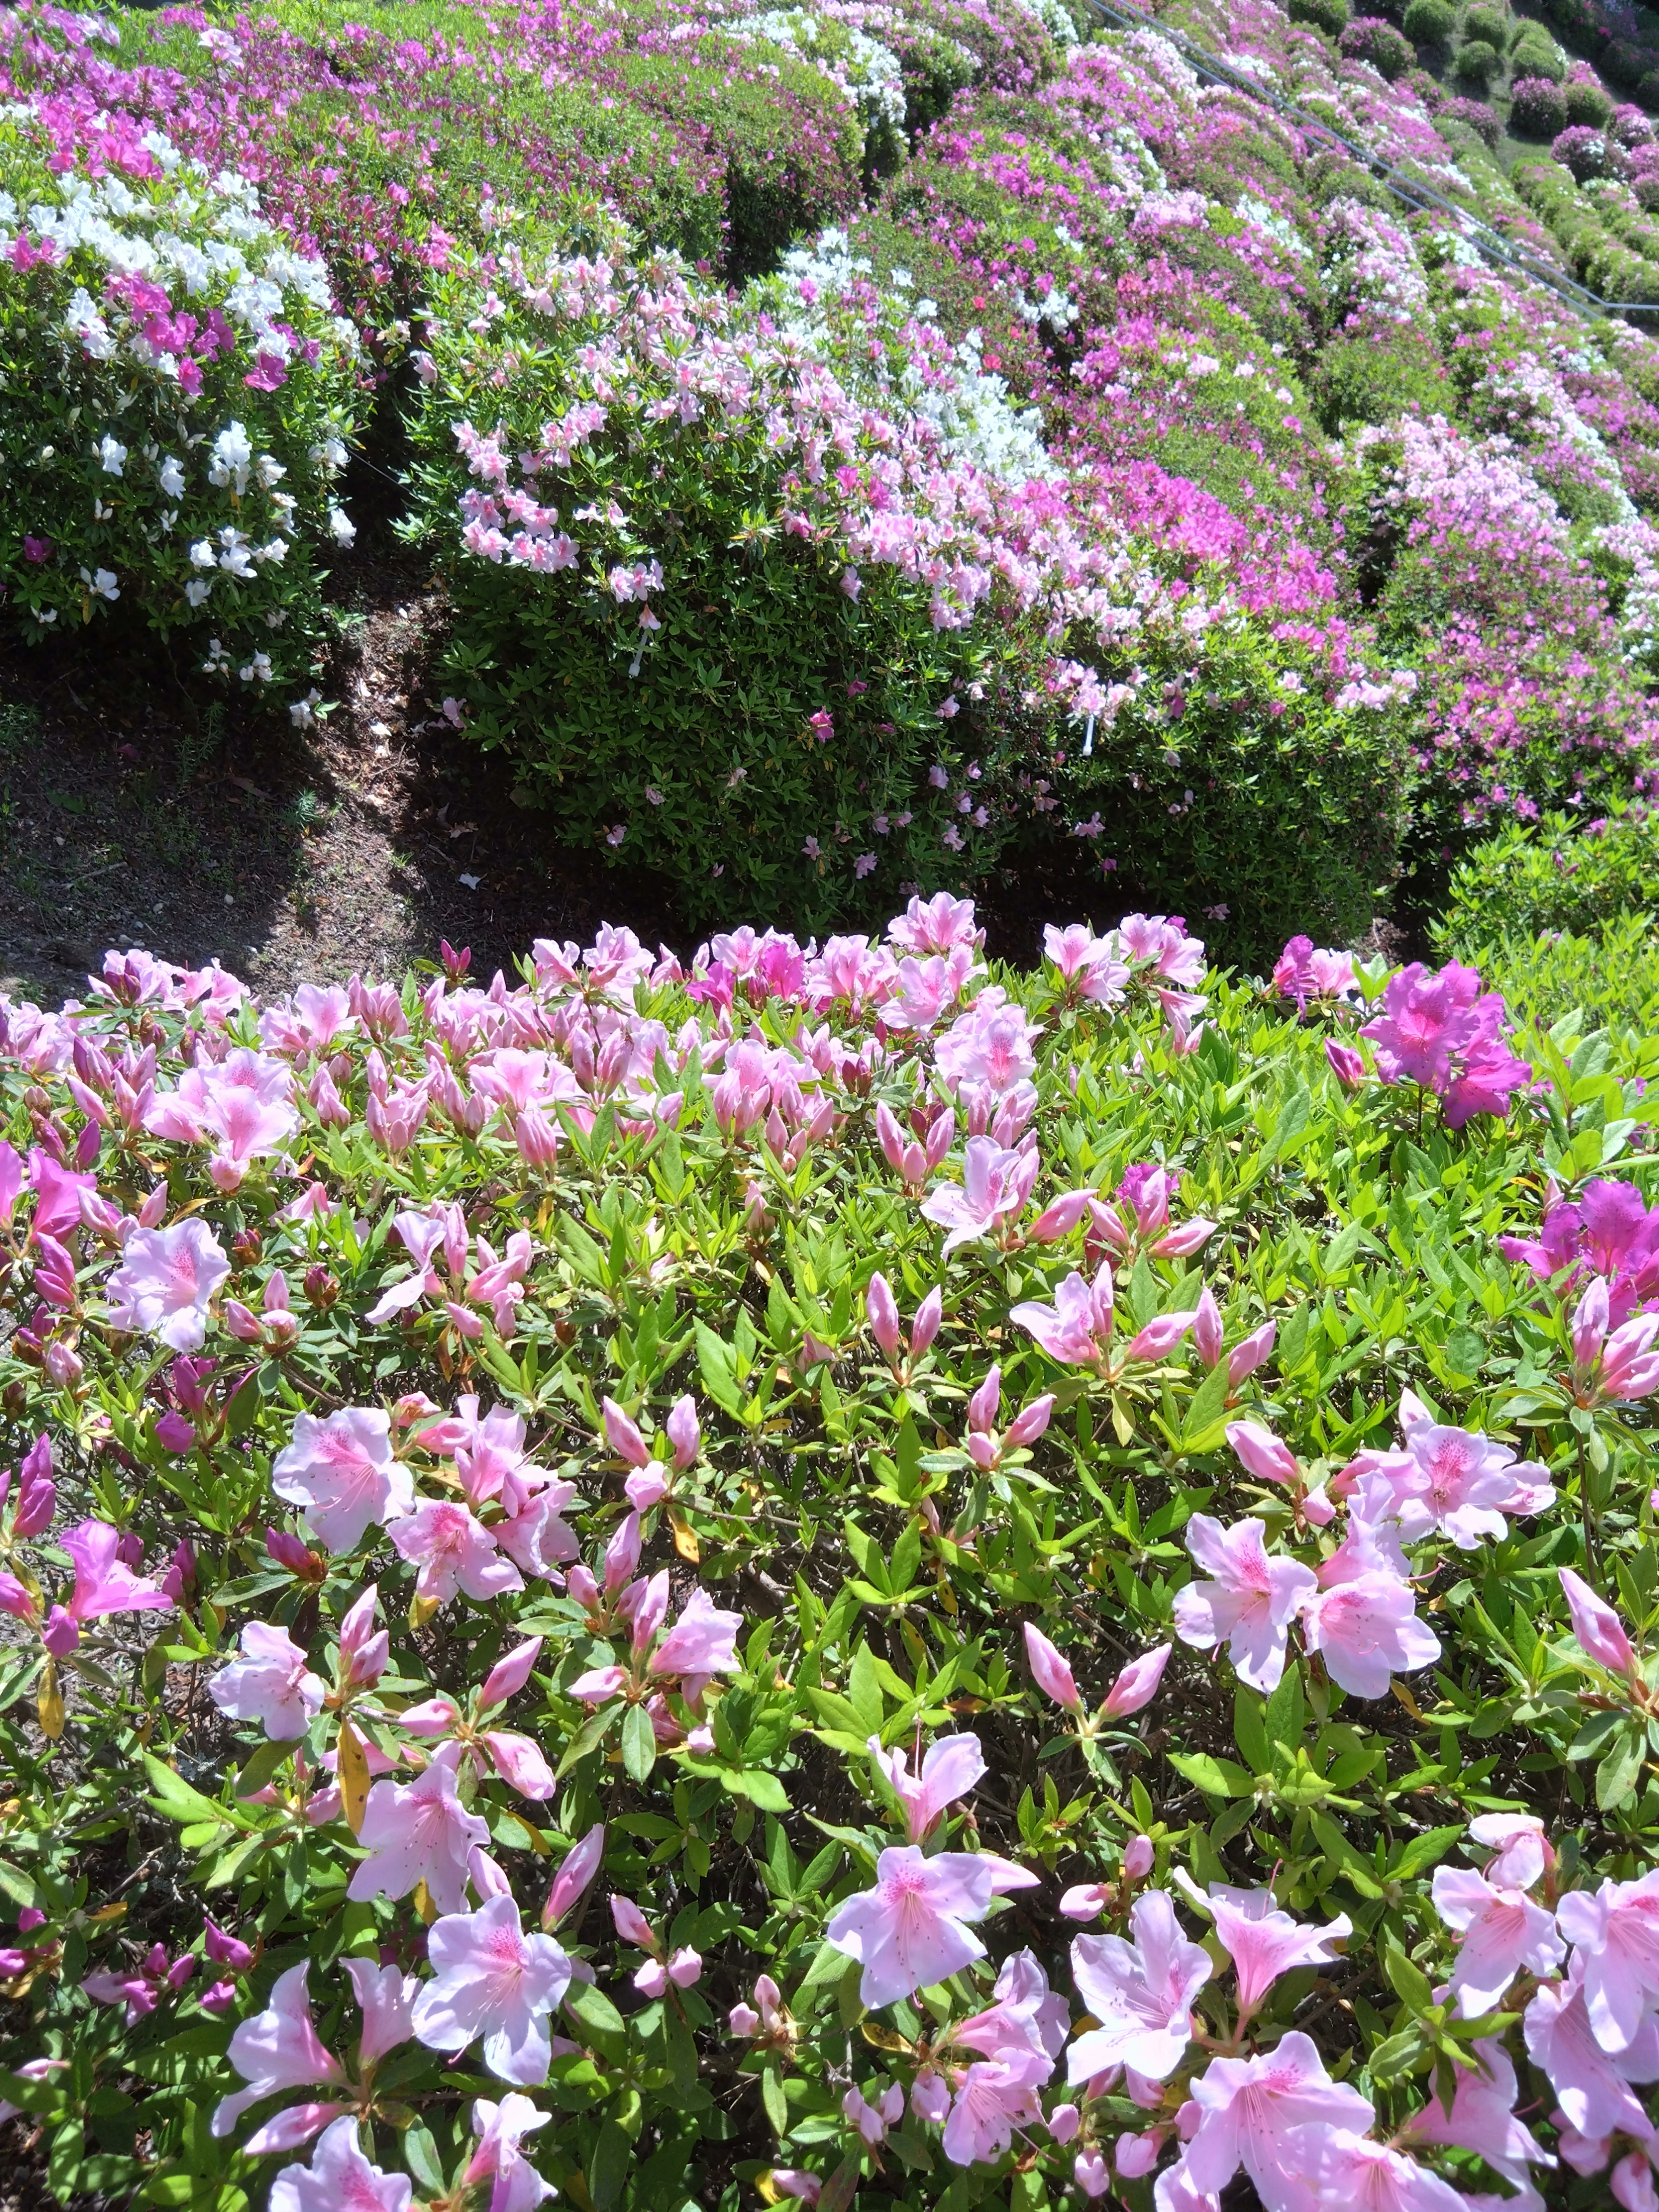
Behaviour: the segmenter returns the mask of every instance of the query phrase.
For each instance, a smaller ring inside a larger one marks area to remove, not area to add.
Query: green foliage
[[[1501,54],[1508,46],[1515,22],[1505,9],[1485,4],[1475,4],[1466,9],[1462,23],[1463,33],[1468,40],[1484,41]]]
[[[1621,1049],[1628,1056],[1641,1051],[1640,1042],[1659,1030],[1659,937],[1650,914],[1615,915],[1589,933],[1553,929],[1536,935],[1480,928],[1476,919],[1465,916],[1455,933],[1443,925],[1437,927],[1436,942],[1443,954],[1478,966],[1490,987],[1503,992],[1518,1027],[1546,1030],[1576,1013],[1581,1030],[1606,1029],[1626,1041]]]
[[[1516,41],[1510,57],[1513,77],[1530,76],[1542,78],[1559,86],[1565,79],[1566,60],[1559,47],[1539,25],[1528,24]]]
[[[1404,14],[1403,24],[1406,35],[1419,46],[1440,46],[1447,42],[1455,27],[1457,14],[1448,0],[1411,0]]]
[[[1382,424],[1413,405],[1429,413],[1446,410],[1452,395],[1431,337],[1412,329],[1395,326],[1384,332],[1369,333],[1363,338],[1334,341],[1321,351],[1315,388],[1320,421],[1334,435],[1350,423]]]
[[[1564,811],[1547,815],[1534,825],[1515,823],[1472,847],[1454,866],[1440,931],[1447,942],[1562,930],[1585,934],[1632,910],[1645,907],[1659,892],[1659,820],[1647,812],[1620,806],[1592,823]]]
[[[1345,27],[1350,20],[1351,11],[1347,0],[1288,0],[1287,11],[1293,20],[1309,24],[1335,38]]]
[[[1481,39],[1471,39],[1459,47],[1452,60],[1453,75],[1462,82],[1473,84],[1484,88],[1501,67],[1501,58],[1497,49]]]
[[[1569,125],[1601,129],[1608,122],[1613,112],[1613,103],[1599,86],[1587,82],[1572,81],[1563,87],[1565,112]]]

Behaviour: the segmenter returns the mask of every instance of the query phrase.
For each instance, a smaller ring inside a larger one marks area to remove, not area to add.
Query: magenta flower
[[[1082,1697],[1076,1685],[1071,1668],[1058,1650],[1034,1625],[1028,1622],[1023,1627],[1028,1661],[1038,1687],[1058,1705],[1080,1716],[1084,1711]]]
[[[1359,1031],[1372,1042],[1379,1075],[1385,1083],[1414,1082],[1443,1098],[1449,1126],[1460,1129],[1476,1111],[1506,1116],[1513,1092],[1531,1080],[1531,1066],[1511,1055],[1503,1042],[1507,1012],[1500,994],[1482,994],[1478,972],[1452,962],[1437,974],[1415,963],[1392,975],[1384,992],[1384,1011]]]
[[[308,1961],[287,1970],[274,1984],[264,2011],[240,2024],[229,2041],[229,2062],[250,2086],[222,2100],[212,2115],[211,2133],[216,2139],[228,2136],[244,2111],[282,2091],[342,2084],[344,2077],[338,2063],[319,2041],[312,2016],[307,1989]]]
[[[125,2024],[130,2025],[153,2012],[162,1993],[179,1990],[195,1971],[196,1960],[188,1951],[170,1964],[164,1946],[155,1944],[138,1967],[125,1973],[99,1972],[86,1975],[80,1986],[97,2002],[124,2004]],[[6,1971],[21,1972],[27,1960],[23,1952],[9,1954],[17,1963]]]
[[[1073,2086],[1121,2064],[1152,2081],[1163,2081],[1182,2063],[1191,2039],[1191,2006],[1213,1970],[1208,1953],[1182,1933],[1168,1892],[1153,1889],[1138,1899],[1129,1917],[1133,1942],[1115,1936],[1079,1936],[1071,1944],[1073,1975],[1079,1993],[1098,2025],[1075,2038],[1067,2052],[1067,2082]]]
[[[428,1930],[428,1955],[435,1974],[416,1999],[412,2018],[415,2036],[430,2048],[455,2055],[482,2037],[483,2062],[497,2077],[520,2087],[545,2081],[550,2057],[549,2018],[562,2001],[571,1976],[570,1962],[561,1947],[547,1934],[524,1932],[517,1905],[510,1894],[489,1897],[477,1911],[440,1917]]]
[[[993,1871],[982,1855],[945,1852],[927,1859],[918,1847],[911,1845],[884,1850],[878,1857],[876,1887],[843,1902],[831,1916],[824,1931],[826,1942],[861,1963],[860,2000],[872,2009],[911,1996],[920,1988],[933,1986],[984,1954],[984,1947],[965,1923],[983,1917],[994,1893]]]
[[[1659,1206],[1650,1210],[1633,1184],[1598,1179],[1588,1184],[1576,1204],[1558,1201],[1547,1206],[1536,1240],[1506,1236],[1498,1237],[1499,1250],[1511,1263],[1525,1265],[1540,1283],[1556,1283],[1563,1296],[1586,1274],[1603,1276],[1608,1285],[1611,1319],[1615,1324],[1659,1296]]]
[[[987,1770],[978,1737],[966,1733],[938,1739],[929,1748],[915,1775],[910,1772],[903,1747],[884,1751],[878,1735],[869,1737],[867,1747],[901,1802],[912,1844],[920,1844],[939,1823],[951,1803],[968,1794]]]
[[[1310,2037],[1299,2031],[1291,2031],[1267,2054],[1249,2059],[1217,2057],[1191,2087],[1200,2113],[1198,2125],[1183,2154],[1184,2180],[1195,2191],[1219,2194],[1242,2164],[1267,2203],[1285,2201],[1288,2180],[1300,2177],[1304,2158],[1291,2136],[1302,2128],[1369,2130],[1374,2108],[1359,2092],[1330,2079]]]
[[[442,1499],[421,1501],[414,1510],[393,1521],[390,1531],[392,1546],[405,1560],[419,1565],[416,1594],[420,1600],[443,1607],[461,1592],[479,1602],[525,1588],[519,1568],[498,1552],[493,1535],[459,1501]]]
[[[388,2173],[372,2163],[361,2148],[357,2119],[349,2114],[333,2121],[317,2146],[310,2169],[295,2163],[282,2169],[271,2185],[268,2212],[410,2212],[413,2185],[406,2175]]]
[[[1562,1936],[1574,1946],[1574,1971],[1581,1978],[1585,2009],[1598,2045],[1615,2057],[1628,2052],[1644,2027],[1652,2027],[1650,2008],[1659,1994],[1659,1871],[1627,1881],[1604,1881],[1595,1892],[1570,1891],[1561,1899],[1555,1917]]]
[[[497,2103],[483,2098],[474,2100],[471,2123],[478,2143],[462,2175],[463,2188],[470,2188],[488,2179],[493,2183],[486,2212],[531,2212],[545,2199],[558,2193],[526,2162],[520,2148],[524,2136],[546,2124],[553,2116],[538,2109],[528,2098],[511,2091]]]
[[[1610,1301],[1607,1283],[1599,1276],[1590,1281],[1573,1316],[1571,1335],[1574,1381],[1579,1403],[1589,1404],[1632,1401],[1652,1395],[1659,1387],[1659,1352],[1652,1349],[1659,1331],[1659,1313],[1644,1313],[1633,1317],[1610,1332]]]
[[[121,1554],[125,1540],[113,1528],[94,1520],[87,1520],[64,1535],[60,1540],[75,1567],[75,1583],[67,1610],[75,1624],[119,1612],[173,1609],[173,1600],[152,1580],[135,1574]],[[131,1540],[134,1559],[138,1557],[137,1539]]]
[[[1434,1873],[1431,1893],[1437,1912],[1461,1939],[1450,1983],[1463,2017],[1472,2018],[1495,2009],[1523,1966],[1542,1978],[1555,1972],[1566,1955],[1566,1947],[1556,1933],[1556,1917],[1518,1891],[1498,1888],[1474,1869],[1441,1866]]]
[[[321,1419],[303,1412],[295,1417],[290,1441],[273,1463],[271,1486],[276,1495],[303,1510],[304,1524],[333,1553],[354,1551],[371,1525],[385,1525],[414,1511],[414,1486],[409,1469],[394,1459],[390,1441],[390,1416],[381,1408],[349,1407]]]
[[[210,1698],[222,1711],[235,1719],[259,1722],[269,1739],[288,1741],[302,1737],[311,1720],[321,1711],[327,1690],[320,1679],[308,1669],[307,1655],[280,1626],[251,1622],[243,1627],[240,1641],[243,1656],[222,1668],[209,1685]]]
[[[347,1894],[355,1901],[367,1901],[380,1894],[396,1899],[409,1893],[423,1879],[441,1913],[457,1913],[463,1905],[472,1847],[489,1848],[489,1830],[483,1818],[466,1810],[459,1799],[456,1774],[461,1747],[448,1742],[440,1746],[424,1771],[410,1784],[379,1780],[369,1790],[359,1840],[368,1854],[354,1871]]]
[[[122,1262],[108,1279],[112,1322],[116,1328],[137,1334],[156,1334],[177,1352],[194,1352],[204,1342],[210,1302],[231,1270],[228,1259],[206,1222],[194,1217],[164,1229],[135,1229],[127,1236]]]
[[[1267,1693],[1276,1688],[1284,1671],[1289,1627],[1317,1586],[1313,1572],[1296,1560],[1267,1555],[1262,1523],[1251,1519],[1226,1528],[1210,1516],[1195,1513],[1188,1524],[1186,1545],[1196,1565],[1207,1570],[1211,1579],[1191,1581],[1175,1595],[1173,1618],[1177,1634],[1195,1649],[1212,1650],[1224,1640],[1239,1680]]]

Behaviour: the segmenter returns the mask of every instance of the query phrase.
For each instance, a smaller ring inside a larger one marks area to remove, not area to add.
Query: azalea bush
[[[0,536],[0,588],[7,627],[29,643],[65,650],[70,634],[87,627],[162,646],[192,680],[289,692],[305,675],[321,628],[320,583],[330,552],[356,534],[337,488],[357,416],[356,331],[334,314],[324,274],[267,221],[245,181],[186,162],[166,136],[106,116],[11,109],[0,120],[0,455],[9,491]]]
[[[519,981],[475,982],[464,949],[398,985],[361,978],[259,1005],[231,975],[118,952],[64,1009],[0,1005],[3,1698],[4,2081],[15,2157],[43,2195],[289,2211],[697,2203],[1217,2205],[1241,2170],[1272,2212],[1340,2195],[1382,2206],[1647,2202],[1655,1793],[1647,1748],[1656,1590],[1647,1406],[1659,1387],[1659,1232],[1639,1066],[1564,1023],[1518,1053],[1503,999],[1466,964],[1389,971],[1296,936],[1260,981],[1216,970],[1179,920],[1048,929],[1033,972],[987,971],[970,906],[915,899],[878,941],[729,932],[683,965],[619,931],[533,946]]]

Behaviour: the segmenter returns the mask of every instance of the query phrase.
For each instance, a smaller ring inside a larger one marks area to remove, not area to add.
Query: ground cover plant
[[[878,942],[731,932],[683,965],[622,932],[534,946],[520,982],[473,980],[464,951],[423,974],[253,1000],[229,974],[113,951],[76,1003],[2,1007],[5,1534],[5,2094],[48,2194],[233,2207],[712,2203],[1218,2205],[1241,2171],[1266,2206],[1646,2203],[1651,1782],[1653,1236],[1644,1092],[1654,1044],[1565,1018],[1521,1038],[1474,969],[1369,967],[1297,938],[1261,982],[1220,973],[1177,920],[1048,930],[1036,969],[987,971],[969,905],[915,899]]]

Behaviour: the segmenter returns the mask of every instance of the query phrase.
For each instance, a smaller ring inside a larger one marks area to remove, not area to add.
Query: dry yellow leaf
[[[347,1717],[341,1718],[337,1746],[338,1761],[337,1771],[344,1816],[353,1835],[360,1834],[371,1779],[364,1746]]]

